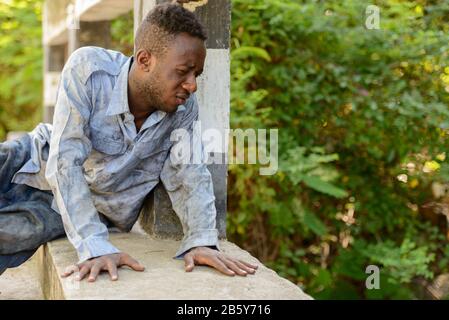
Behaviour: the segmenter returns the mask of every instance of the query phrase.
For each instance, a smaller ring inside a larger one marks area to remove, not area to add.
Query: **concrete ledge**
[[[16,268],[7,269],[0,277],[0,300],[42,300],[43,298],[42,292],[39,283],[36,265],[37,259],[36,253],[32,258],[23,264]]]
[[[222,251],[235,257],[259,265],[259,268],[255,275],[228,277],[209,267],[198,266],[190,273],[184,272],[184,260],[173,260],[173,256],[179,245],[179,241],[171,240],[155,239],[149,236],[132,233],[111,233],[110,238],[111,242],[123,251],[128,253],[145,265],[146,269],[143,273],[133,271],[127,268],[119,268],[119,281],[111,282],[107,273],[102,273],[94,283],[74,281],[73,276],[62,279],[60,275],[67,266],[77,261],[76,253],[70,243],[65,239],[61,239],[48,243],[40,248],[38,254],[39,272],[41,276],[41,285],[45,299],[78,299],[82,300],[95,299],[165,299],[169,300],[184,299],[188,300],[229,299],[249,300],[254,299],[289,299],[308,300],[312,298],[305,294],[300,288],[264,266],[247,252],[227,241],[220,241]]]

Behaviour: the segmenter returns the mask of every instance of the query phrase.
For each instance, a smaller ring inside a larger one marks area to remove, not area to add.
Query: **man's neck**
[[[157,109],[155,108],[149,109],[147,104],[138,93],[135,89],[133,85],[134,81],[133,76],[134,76],[133,69],[134,66],[132,65],[129,72],[128,79],[128,101],[129,109],[135,120],[136,128],[139,130],[144,121]]]

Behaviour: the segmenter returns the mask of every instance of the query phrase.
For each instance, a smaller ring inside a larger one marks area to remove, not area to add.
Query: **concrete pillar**
[[[66,50],[66,45],[44,45],[44,102],[43,100],[44,110],[43,121],[47,123],[52,123],[53,114],[56,101],[56,95],[58,87],[60,76],[65,62]]]
[[[211,128],[218,129],[223,137],[229,127],[230,95],[230,61],[229,54],[231,9],[229,0],[205,0],[184,4],[186,8],[194,12],[207,29],[208,39],[206,43],[207,55],[203,74],[198,80],[198,88],[197,95],[200,107],[200,118],[203,132]],[[162,237],[180,238],[182,234],[181,224],[172,209],[168,195],[160,183],[148,197],[141,214],[140,223],[145,231],[155,236]],[[216,145],[209,158],[222,160],[221,164],[210,164],[208,167],[212,175],[217,209],[217,227],[221,239],[226,237],[227,176],[227,166],[225,162],[226,156],[225,143]],[[156,0],[134,0],[135,31],[140,22],[154,5],[172,1]]]
[[[54,1],[46,0],[43,5],[42,30],[43,28],[42,41],[44,50],[43,73],[44,84],[43,87],[43,108],[44,106],[43,119],[44,122],[51,123],[53,119],[54,107],[56,102],[56,98],[60,75],[67,57],[67,41],[65,37],[66,19],[67,8],[70,4],[70,0],[62,0]]]

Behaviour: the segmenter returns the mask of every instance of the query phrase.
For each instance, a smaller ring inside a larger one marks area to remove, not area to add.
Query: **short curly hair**
[[[203,26],[193,13],[182,7],[182,5],[165,3],[156,6],[148,13],[138,28],[135,39],[135,52],[141,49],[145,49],[156,56],[160,56],[164,55],[168,48],[169,43],[180,33],[186,33],[203,41],[207,40],[207,34]]]

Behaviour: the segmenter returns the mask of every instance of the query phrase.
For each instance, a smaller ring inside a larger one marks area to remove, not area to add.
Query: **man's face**
[[[206,54],[204,43],[201,39],[183,33],[178,35],[170,44],[165,54],[160,57],[153,57],[155,61],[154,67],[144,76],[142,85],[143,89],[141,93],[152,107],[165,112],[175,112],[178,106],[185,103],[188,97],[197,90],[196,77],[202,73]]]

